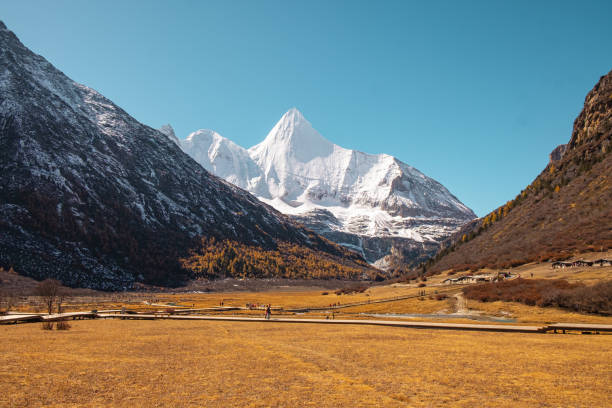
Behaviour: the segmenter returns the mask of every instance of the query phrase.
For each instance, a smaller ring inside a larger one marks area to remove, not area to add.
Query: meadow
[[[63,406],[96,406],[141,407],[171,406],[250,407],[279,406],[293,407],[446,406],[466,407],[481,406],[517,407],[606,406],[612,405],[612,337],[606,335],[502,334],[494,333],[417,330],[387,327],[310,325],[303,324],[157,321],[97,320],[72,322],[70,331],[43,331],[38,323],[0,327],[0,385],[0,405],[10,407]]]

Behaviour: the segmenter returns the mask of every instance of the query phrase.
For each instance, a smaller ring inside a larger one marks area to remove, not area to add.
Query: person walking
[[[266,312],[265,317],[268,321],[270,319],[271,311],[271,306],[269,303],[266,308]]]

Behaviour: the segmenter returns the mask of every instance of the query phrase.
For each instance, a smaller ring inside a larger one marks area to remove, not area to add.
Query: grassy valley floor
[[[3,391],[0,395],[0,405],[12,407],[59,406],[108,406],[131,407],[177,406],[246,407],[282,406],[292,407],[447,406],[465,407],[484,406],[514,407],[607,406],[612,405],[612,336],[533,334],[511,334],[418,330],[383,327],[258,323],[99,320],[73,322],[71,331],[43,331],[38,323],[0,327],[0,382]]]

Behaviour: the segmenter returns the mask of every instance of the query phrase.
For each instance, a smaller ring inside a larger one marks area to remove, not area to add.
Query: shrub
[[[444,300],[448,298],[448,295],[445,293],[441,294],[437,294],[435,297],[435,299],[439,301]]]
[[[68,330],[72,327],[71,326],[67,321],[61,320],[57,322],[56,326],[56,330]]]
[[[52,314],[54,305],[57,301],[58,313],[59,313],[61,309],[61,304],[65,296],[65,292],[64,289],[59,281],[52,279],[46,279],[38,284],[35,289],[35,294],[41,297],[46,307],[48,314]]]
[[[322,292],[322,295],[327,295],[330,293],[326,292]]]
[[[498,301],[511,301],[523,303],[531,306],[552,307],[558,307],[584,313],[592,313],[606,315],[612,315],[612,281],[601,282],[592,286],[586,286],[580,283],[571,283],[562,279],[525,279],[520,278],[512,280],[490,283],[463,288],[463,292],[467,298],[485,302]]]
[[[424,287],[427,285],[424,283],[419,283],[417,287]]]
[[[612,315],[612,281],[601,282],[592,286],[584,286],[576,288],[573,290],[560,290],[552,291],[544,296],[540,304],[542,306],[553,306],[572,310],[577,312],[588,313],[593,313],[605,315]]]
[[[367,286],[361,285],[360,286],[356,286],[339,289],[335,291],[336,296],[337,295],[348,294],[357,293],[361,293],[365,292],[368,288]]]
[[[52,322],[44,321],[42,324],[42,329],[45,330],[51,330],[53,329],[54,323]]]

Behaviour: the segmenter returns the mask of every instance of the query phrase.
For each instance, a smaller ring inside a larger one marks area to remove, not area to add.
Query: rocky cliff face
[[[600,80],[586,96],[583,110],[575,120],[571,138],[568,145],[568,149],[583,153],[583,157],[590,156],[599,156],[610,151],[612,128],[612,71],[606,75],[602,76]],[[581,146],[585,148],[580,149]]]
[[[567,149],[567,144],[562,144],[558,146],[550,153],[549,158],[549,162],[552,163],[561,160],[564,154]]]
[[[474,213],[449,192],[444,186],[394,157],[385,154],[373,155],[343,148],[332,143],[319,134],[297,109],[290,109],[280,120],[261,143],[247,150],[210,130],[202,130],[192,133],[182,144],[184,150],[209,171],[251,192],[261,200],[320,234],[361,254],[370,262],[384,265],[383,258],[390,254],[393,247],[406,256],[401,260],[411,263],[420,262],[436,251],[440,242],[464,223],[474,218]]]
[[[604,250],[612,247],[612,186],[610,178],[612,172],[612,72],[604,75],[586,97],[584,107],[575,121],[569,144],[557,147],[551,154],[550,161],[542,173],[514,199],[476,222],[461,230],[428,265],[431,272],[453,269],[488,267],[506,267],[533,261],[567,257],[581,251]]]
[[[96,91],[71,80],[42,57],[28,49],[0,22],[0,266],[13,267],[20,273],[39,279],[49,277],[59,278],[66,285],[108,289],[126,289],[136,281],[158,284],[179,284],[190,275],[177,262],[204,236],[231,240],[270,249],[280,240],[350,259],[352,254],[295,225],[283,215],[263,204],[247,192],[210,174],[178,147],[169,126],[162,133],[140,123]]]

